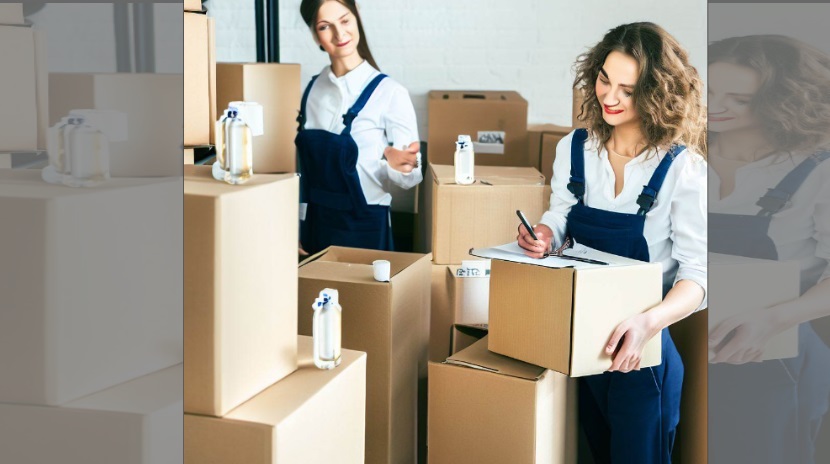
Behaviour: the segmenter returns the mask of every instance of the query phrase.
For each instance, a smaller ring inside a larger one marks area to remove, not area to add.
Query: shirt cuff
[[[703,298],[699,306],[693,312],[697,312],[707,307],[708,303],[707,272],[704,270],[686,267],[681,266],[678,271],[673,284],[675,286],[679,280],[689,280],[699,285],[704,292]]]

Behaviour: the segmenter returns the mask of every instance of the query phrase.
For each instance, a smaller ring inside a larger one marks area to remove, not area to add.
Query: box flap
[[[238,192],[279,181],[297,177],[297,174],[292,173],[288,174],[256,174],[246,183],[239,185],[231,185],[213,178],[211,172],[213,167],[201,165],[187,165],[183,167],[184,171],[184,193],[187,195],[197,195],[216,196]]]
[[[471,188],[491,186],[506,185],[514,186],[519,185],[528,185],[533,186],[544,185],[545,181],[544,177],[537,169],[530,167],[481,166],[475,165],[475,177],[476,181],[473,185],[467,186],[463,186],[463,188]],[[440,185],[456,185],[455,180],[455,166],[430,164],[432,171],[434,181]]]
[[[367,265],[371,276],[372,264],[374,260],[386,260],[390,261],[390,275],[394,280],[394,277],[407,268],[424,257],[426,255],[414,253],[405,253],[332,246],[320,252],[303,260],[299,265],[301,268],[315,261],[320,261],[342,263],[361,265]]]
[[[516,241],[491,248],[470,249],[470,255],[487,259],[496,259],[551,268],[572,268],[579,270],[621,266],[642,265],[647,263],[603,252],[581,245],[577,245],[573,248],[566,251],[565,255],[596,260],[608,263],[608,266],[558,258],[553,256],[541,259],[527,257]]]
[[[298,273],[300,278],[323,280],[333,280],[371,285],[389,285],[389,282],[381,282],[374,280],[373,269],[372,265],[339,262],[320,260],[316,260],[300,267]]]
[[[491,352],[487,348],[487,338],[486,336],[469,347],[448,358],[445,363],[482,370],[499,374],[533,381],[537,380],[543,376],[545,372],[544,368],[520,361]]]
[[[517,91],[491,91],[469,90],[433,90],[428,93],[430,99],[441,100],[455,100],[478,101],[485,101],[490,102],[494,101],[515,102],[525,102],[525,100]]]
[[[554,124],[533,124],[528,126],[528,133],[548,134],[548,133],[560,135],[566,135],[575,129],[573,127],[556,125]]]

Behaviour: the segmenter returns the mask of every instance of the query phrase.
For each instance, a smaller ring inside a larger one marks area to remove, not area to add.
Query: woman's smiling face
[[[708,122],[709,131],[718,133],[756,127],[758,122],[751,108],[751,103],[761,84],[761,79],[758,73],[751,68],[724,62],[716,62],[709,65]]]
[[[629,55],[618,51],[612,51],[607,57],[598,75],[595,85],[597,98],[602,108],[603,119],[611,126],[618,126],[637,121],[639,117],[634,103],[633,92],[639,76],[639,66],[637,61]]]
[[[317,41],[332,58],[344,58],[350,56],[356,52],[360,37],[357,19],[346,6],[336,1],[325,1],[318,10],[316,22],[314,29]]]

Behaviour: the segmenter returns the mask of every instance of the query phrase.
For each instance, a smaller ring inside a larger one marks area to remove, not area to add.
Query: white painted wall
[[[624,2],[611,2],[607,0],[586,0],[578,2],[539,0],[361,0],[359,4],[371,49],[382,70],[409,88],[418,116],[422,139],[426,137],[426,94],[432,89],[517,90],[529,101],[529,123],[549,122],[567,125],[571,123],[571,68],[576,56],[600,40],[607,30],[622,23],[646,20],[659,24],[672,33],[689,50],[692,61],[702,76],[706,76],[706,2],[699,0],[666,1],[650,0],[628,0]],[[256,57],[253,2],[249,0],[210,0],[206,6],[217,21],[217,57],[219,61],[254,61]],[[326,55],[317,48],[299,14],[300,0],[280,0],[280,51],[282,62],[301,63],[304,84],[328,62]]]

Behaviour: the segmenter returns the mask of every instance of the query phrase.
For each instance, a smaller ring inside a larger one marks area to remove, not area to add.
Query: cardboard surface
[[[707,347],[708,329],[708,310],[702,310],[670,326],[671,335],[683,362],[684,371],[680,419],[677,431],[674,456],[679,457],[679,464],[706,464],[708,457],[708,351]]]
[[[486,324],[478,325],[474,325],[454,324],[452,331],[451,353],[454,355],[460,351],[465,349],[473,344],[487,335],[488,331]]]
[[[458,277],[458,271],[461,266],[453,265],[447,269],[451,279],[450,292],[452,300],[454,317],[454,324],[488,324],[490,276],[472,277]]]
[[[460,264],[463,259],[471,259],[468,252],[472,248],[478,248],[502,244],[517,237],[519,222],[515,212],[519,208],[531,221],[542,216],[544,181],[540,173],[534,168],[476,166],[476,183],[469,185],[457,185],[454,181],[454,168],[450,166],[430,164],[432,184],[432,238],[433,260],[435,264]]]
[[[432,264],[430,325],[429,342],[429,360],[435,362],[442,362],[451,354],[450,347],[451,343],[452,327],[454,323],[454,313],[450,289],[452,278],[449,265]]]
[[[415,461],[417,437],[418,391],[426,377],[430,294],[430,268],[429,255],[398,253],[337,247],[331,247],[299,264],[299,333],[305,335],[312,334],[312,315],[311,304],[323,288],[337,289],[343,310],[342,347],[367,352],[366,463],[399,463]],[[378,259],[390,260],[391,266],[391,282],[374,281],[371,262]]]
[[[253,168],[255,173],[296,172],[296,152],[294,141],[297,131],[296,118],[300,107],[301,93],[300,64],[260,63],[217,63],[216,68],[217,90],[216,97],[217,111],[220,115],[231,101],[246,101],[259,103],[263,108],[264,134],[253,138]]]
[[[451,91],[433,90],[428,93],[428,144],[430,148],[430,163],[454,165],[455,143],[459,134],[470,135],[474,143],[475,159],[476,166],[484,165],[493,166],[536,166],[535,162],[527,159],[527,124],[528,102],[515,91]],[[478,143],[480,133],[491,131],[503,132],[503,153],[495,154],[485,153],[485,149]]]
[[[177,157],[182,149],[182,75],[176,74],[105,73],[97,74],[74,73],[50,73],[49,78],[49,103],[50,125],[56,124],[72,110],[81,109],[113,110],[126,114],[127,124],[127,140],[120,142],[110,142],[110,170],[113,177],[132,176],[138,177],[151,176],[182,176],[182,164]]]
[[[216,100],[216,65],[215,56],[214,19],[199,13],[184,13],[184,145],[189,146],[205,145],[214,143],[213,130],[214,123],[217,119]]]
[[[91,395],[60,407],[0,404],[0,447],[3,451],[4,462],[23,463],[72,462],[142,464],[171,463],[181,459],[183,448],[182,441],[182,366],[179,364]]]
[[[193,165],[194,163],[194,149],[189,149],[185,148],[183,152],[183,157],[184,161],[183,164],[188,165]]]
[[[0,60],[3,70],[3,84],[0,88],[0,98],[5,108],[14,108],[14,111],[0,111],[0,150],[19,151],[35,150],[39,148],[45,148],[45,138],[41,146],[38,139],[38,98],[37,94],[38,84],[37,73],[46,71],[37,69],[35,50],[35,33],[31,27],[9,26],[0,25]]]
[[[716,283],[709,291],[709,301],[716,303],[709,314],[709,324],[713,329],[725,319],[750,311],[762,311],[777,304],[800,297],[800,264],[796,261],[773,261],[709,253],[709,278]],[[781,359],[796,357],[798,353],[798,328],[797,325],[770,338],[763,351],[762,360]],[[775,284],[758,286],[758,282],[770,282]]]
[[[576,404],[569,405],[568,390],[574,386],[564,375],[489,352],[485,338],[453,356],[444,363],[429,363],[430,388],[429,395],[429,464],[502,463],[576,463],[575,436],[568,431],[569,415]]]
[[[296,339],[297,273],[295,251],[299,230],[286,224],[295,224],[298,216],[298,177],[292,174],[276,175],[256,175],[245,184],[234,186],[212,179],[210,166],[185,166],[184,199],[184,232],[187,239],[184,246],[185,390],[185,412],[221,416],[297,369]]]
[[[556,146],[561,139],[572,131],[573,127],[560,126],[552,124],[537,124],[528,126],[528,158],[536,161],[536,167],[545,177],[546,184],[550,185],[552,177],[552,168],[556,153]]]
[[[60,405],[112,386],[182,362],[181,266],[182,232],[181,179],[166,179],[115,178],[95,188],[80,189],[44,183],[39,170],[5,170],[0,170],[0,209],[8,220],[0,221],[0,257],[14,266],[0,266],[0,293],[5,301],[0,316],[0,363],[4,370],[0,386],[0,403]],[[86,272],[77,272],[81,262]]]
[[[299,369],[222,418],[215,418],[185,414],[185,464],[329,464],[333,463],[360,464],[364,463],[364,414],[366,402],[366,354],[350,350],[342,350],[340,365],[332,370],[319,370],[313,365],[311,337],[299,337]]]
[[[22,3],[0,3],[0,24],[14,25],[16,24],[21,25],[25,23],[24,19]]]
[[[184,0],[184,11],[197,12],[202,12],[202,4],[201,0]]]
[[[612,357],[606,354],[604,348],[617,325],[629,317],[652,308],[662,300],[662,272],[660,263],[645,263],[591,250],[583,252],[584,256],[609,262],[608,266],[580,263],[552,258],[537,260],[525,257],[514,242],[511,246],[516,248],[515,255],[504,252],[500,255],[483,250],[473,250],[476,256],[493,258],[490,281],[489,349],[495,352],[551,369],[575,377],[597,374],[606,371],[612,362]],[[644,348],[641,367],[649,367],[660,363],[661,348],[659,337],[654,337]],[[539,288],[546,290],[540,296]]]

